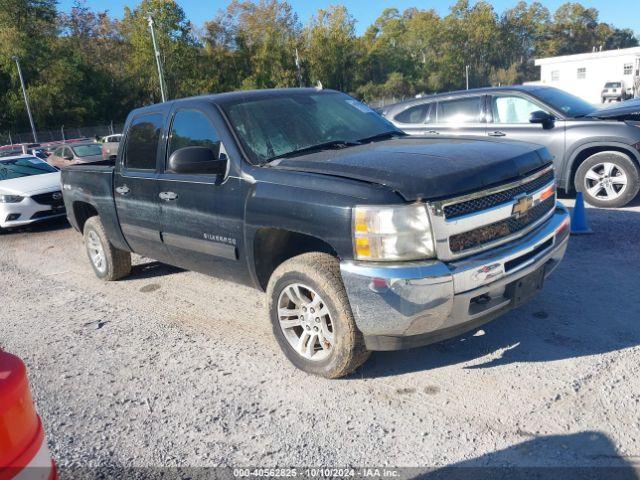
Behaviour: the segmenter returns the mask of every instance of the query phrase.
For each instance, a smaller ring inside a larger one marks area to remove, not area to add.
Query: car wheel
[[[363,336],[356,326],[340,273],[339,264],[336,258],[326,253],[306,253],[287,260],[276,269],[270,278],[267,290],[268,309],[275,338],[286,356],[296,367],[306,372],[327,378],[339,378],[351,373],[369,358],[370,352],[366,349]]]
[[[582,191],[587,202],[595,206],[615,208],[624,206],[635,198],[640,188],[640,173],[638,167],[630,157],[622,152],[611,151],[597,153],[586,159],[578,168],[575,179],[575,187],[577,191]]]
[[[84,241],[88,256],[96,276],[102,280],[107,281],[112,281],[120,279],[129,275],[131,271],[131,253],[115,248],[109,241],[99,217],[95,216],[87,220],[84,226]]]

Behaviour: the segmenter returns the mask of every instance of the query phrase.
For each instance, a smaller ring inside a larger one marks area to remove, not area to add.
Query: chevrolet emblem
[[[515,218],[519,218],[529,211],[532,207],[534,202],[532,196],[521,196],[513,206],[512,214]]]

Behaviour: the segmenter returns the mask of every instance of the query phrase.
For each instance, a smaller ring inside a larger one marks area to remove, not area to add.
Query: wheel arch
[[[592,142],[580,146],[573,152],[565,168],[563,185],[560,186],[567,192],[574,192],[575,176],[580,164],[596,153],[611,151],[626,154],[636,165],[640,167],[640,152],[634,150],[633,146],[618,142]]]
[[[91,204],[87,202],[81,201],[75,201],[72,207],[75,223],[82,234],[86,221],[91,217],[99,215],[97,209]]]
[[[332,245],[322,238],[310,234],[288,229],[272,227],[261,227],[255,230],[250,248],[252,260],[252,270],[256,283],[262,290],[266,290],[270,277],[277,267],[289,259],[304,253],[318,252],[327,253],[339,259],[337,251]]]

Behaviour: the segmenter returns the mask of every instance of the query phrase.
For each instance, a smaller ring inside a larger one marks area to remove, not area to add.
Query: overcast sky
[[[455,0],[433,0],[429,1],[409,0],[333,0],[321,1],[289,0],[290,4],[294,7],[302,22],[306,22],[317,9],[333,4],[343,4],[358,21],[357,27],[358,33],[362,33],[379,15],[386,8],[395,7],[401,10],[411,7],[417,7],[423,9],[433,8],[442,15],[446,14]],[[584,6],[597,8],[600,13],[600,20],[613,24],[619,28],[631,28],[638,34],[640,30],[640,15],[638,11],[639,0],[585,0],[580,2]],[[197,26],[202,26],[205,21],[214,17],[218,10],[227,6],[231,2],[225,1],[179,0],[189,19]],[[129,0],[109,0],[107,8],[112,15],[121,17],[125,5],[133,7],[140,2]],[[499,13],[516,4],[518,0],[498,0],[490,2]],[[552,11],[567,0],[541,0],[539,1]],[[104,10],[107,3],[102,0],[87,0],[87,4],[93,9]],[[60,0],[59,7],[65,11],[70,10],[74,0]]]

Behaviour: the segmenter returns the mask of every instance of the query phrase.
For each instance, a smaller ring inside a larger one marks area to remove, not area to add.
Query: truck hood
[[[633,100],[629,100],[598,109],[586,116],[590,117],[603,119],[634,120],[640,119],[640,99]]]
[[[56,190],[61,190],[60,181],[60,172],[49,173],[29,176],[5,180],[0,180],[0,194],[15,195],[19,195],[23,196],[31,194]]]
[[[329,150],[275,161],[270,165],[275,168],[344,177],[384,185],[397,192],[409,201],[419,199],[430,200],[456,196],[515,179],[552,162],[549,152],[544,147],[522,142],[483,140],[475,138],[457,137],[447,138],[404,137],[397,139],[346,148],[339,150]]]

